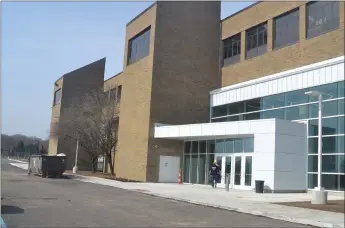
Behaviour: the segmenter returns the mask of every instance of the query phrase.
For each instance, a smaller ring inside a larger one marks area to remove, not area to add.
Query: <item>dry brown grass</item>
[[[340,213],[344,213],[344,200],[329,200],[327,205],[319,205],[313,204],[312,205],[310,201],[297,202],[293,202],[275,203],[278,204],[288,206],[303,208],[313,209],[318,210],[333,212]]]

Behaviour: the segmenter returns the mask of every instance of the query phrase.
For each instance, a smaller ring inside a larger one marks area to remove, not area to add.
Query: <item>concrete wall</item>
[[[276,124],[275,145],[275,162],[274,185],[274,191],[296,191],[298,190],[303,191],[307,191],[307,169],[308,165],[307,150],[307,124],[295,123],[287,121],[277,120]]]
[[[250,8],[240,13],[222,21],[222,40],[236,34],[241,33],[241,62],[226,66],[221,69],[222,77],[222,87],[227,86],[287,70],[344,55],[344,2],[340,0],[340,25],[339,29],[327,33],[310,39],[306,39],[306,2],[261,2]],[[273,18],[295,8],[299,8],[300,12],[300,40],[295,44],[274,50],[272,47]],[[245,60],[245,30],[266,21],[268,22],[267,53],[250,59]]]

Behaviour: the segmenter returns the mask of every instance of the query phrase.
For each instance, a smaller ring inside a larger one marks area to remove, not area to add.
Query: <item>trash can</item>
[[[262,180],[256,180],[255,183],[255,192],[258,193],[263,193],[264,191],[264,181]]]

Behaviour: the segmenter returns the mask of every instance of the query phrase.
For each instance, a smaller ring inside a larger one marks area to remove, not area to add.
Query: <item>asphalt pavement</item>
[[[80,182],[72,179],[61,179],[45,178],[29,175],[23,170],[10,166],[8,159],[2,159],[1,169],[2,181],[1,185],[3,198],[1,203],[2,217],[9,228],[22,227],[307,227],[302,225],[245,214],[169,200],[147,195],[142,193],[124,190],[112,187]]]

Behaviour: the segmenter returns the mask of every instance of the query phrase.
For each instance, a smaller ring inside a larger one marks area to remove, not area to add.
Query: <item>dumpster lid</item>
[[[60,153],[55,156],[66,156],[66,154],[62,153]]]

